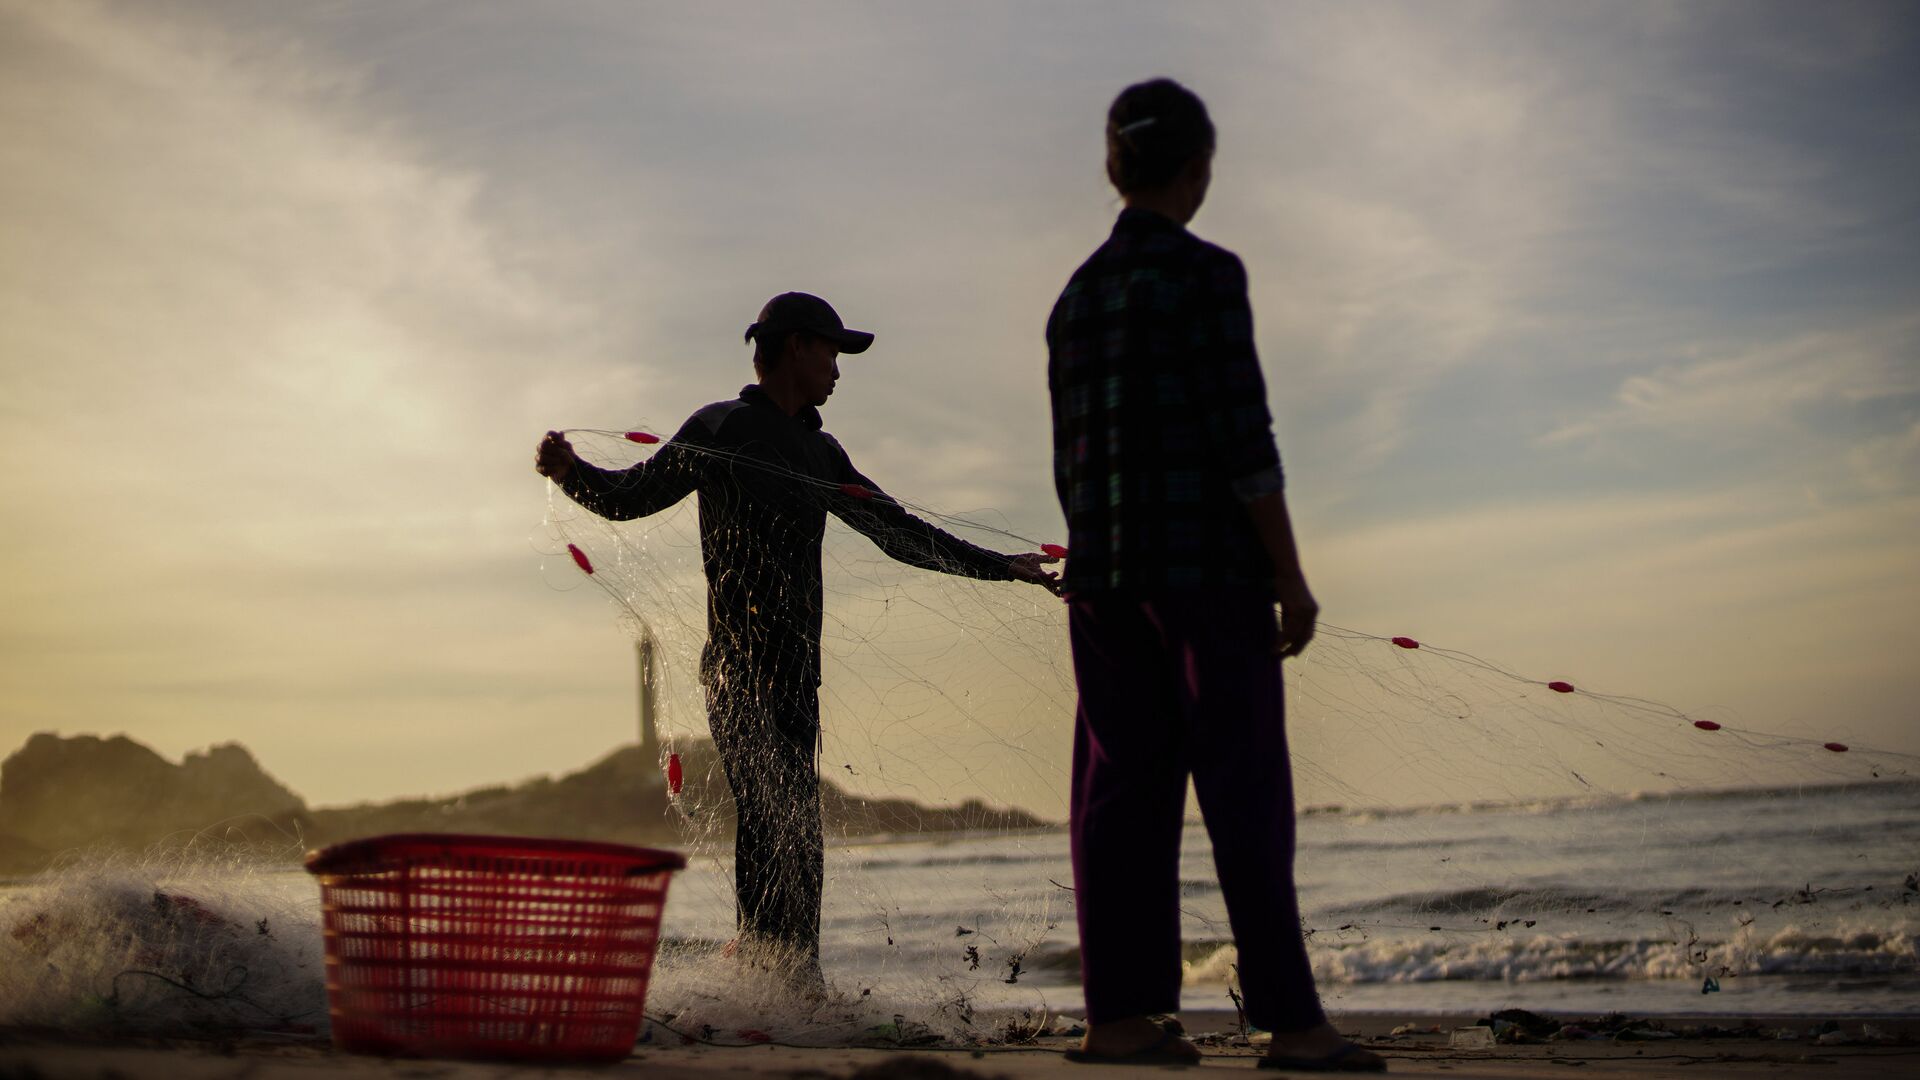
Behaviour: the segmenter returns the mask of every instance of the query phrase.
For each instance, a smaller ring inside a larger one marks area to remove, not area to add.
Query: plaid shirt
[[[1228,584],[1270,588],[1274,570],[1242,501],[1282,489],[1279,459],[1254,344],[1245,273],[1239,258],[1153,212],[1123,210],[1109,239],[1073,274],[1047,324],[1056,490],[1067,521],[1069,555],[1062,581],[1067,591],[1159,589]]]

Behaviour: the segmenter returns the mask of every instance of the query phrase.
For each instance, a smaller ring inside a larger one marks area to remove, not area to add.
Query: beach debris
[[[1399,1025],[1392,1029],[1390,1034],[1394,1036],[1421,1035],[1442,1035],[1447,1032],[1438,1024],[1418,1025],[1409,1023]]]
[[[1242,1035],[1250,1039],[1252,1030],[1247,1021],[1243,999],[1236,989],[1239,979],[1237,963],[1229,964],[1230,979],[1225,989],[1234,1006],[1236,1013],[1236,1025]]]
[[[966,946],[964,957],[967,961],[969,965],[969,970],[978,970],[981,962],[978,946],[972,945]]]
[[[1050,1011],[1044,1004],[1034,1009],[1024,1010],[1017,1016],[1010,1017],[1000,1033],[1003,1042],[1015,1044],[1032,1043],[1042,1036],[1052,1033],[1053,1017]]]
[[[1494,1013],[1489,1017],[1478,1021],[1479,1025],[1493,1029],[1497,1041],[1505,1043],[1538,1042],[1549,1038],[1562,1027],[1562,1023],[1524,1009],[1510,1008]]]
[[[1002,981],[1007,984],[1016,984],[1023,971],[1022,964],[1023,956],[1016,955],[1008,958],[1009,975]]]
[[[971,928],[966,927],[963,925],[956,925],[955,937],[960,937],[967,936],[978,932]]]
[[[1494,1044],[1494,1032],[1492,1027],[1475,1026],[1456,1028],[1449,1033],[1449,1047],[1456,1049],[1480,1049],[1491,1048]]]
[[[1587,1028],[1574,1024],[1565,1024],[1548,1037],[1549,1041],[1570,1041],[1593,1040],[1604,1038],[1600,1034]]]
[[[1710,975],[1705,977],[1701,991],[1703,995],[1720,992],[1721,988],[1717,979]]]

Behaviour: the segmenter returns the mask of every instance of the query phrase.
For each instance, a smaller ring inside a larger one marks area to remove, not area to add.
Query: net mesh
[[[1311,648],[1286,667],[1296,783],[1303,812],[1300,866],[1304,927],[1328,1003],[1367,1006],[1377,985],[1432,984],[1435,1006],[1451,1003],[1445,984],[1621,978],[1666,980],[1691,990],[1774,968],[1915,971],[1910,856],[1876,826],[1891,821],[1916,838],[1913,756],[1746,729],[1733,715],[1695,716],[1659,702],[1578,685],[1569,673],[1525,674],[1459,649],[1324,624]],[[889,561],[866,539],[830,523],[826,545],[822,772],[853,800],[908,799],[883,828],[870,817],[828,813],[828,1001],[823,1012],[782,1013],[775,1000],[754,1000],[749,1020],[663,983],[663,1010],[720,1029],[738,1021],[798,1034],[829,1020],[854,1027],[894,1014],[950,1037],[979,1037],[977,1009],[1076,1007],[1077,957],[1063,835],[1027,835],[983,809],[977,821],[995,841],[943,864],[937,851],[915,849],[911,877],[875,872],[875,832],[907,837],[956,824],[932,809],[974,799],[1062,822],[1074,694],[1062,606],[1035,588],[933,574]],[[717,869],[692,886],[710,891],[706,911],[728,913],[726,784],[699,748],[707,733],[695,675],[705,623],[693,503],[636,522],[606,523],[555,495],[548,520],[551,541],[583,553],[588,563],[559,566],[562,581],[586,579],[606,591],[629,631],[661,642],[672,669],[662,711],[662,764],[702,762],[675,801],[691,849]],[[1193,830],[1182,872],[1190,997],[1236,1004],[1231,937],[1199,829]],[[1010,553],[1042,546],[989,514],[949,515],[910,505],[915,514],[983,546]],[[709,988],[731,931],[717,914],[676,959]],[[617,468],[648,452],[619,432],[570,432],[584,456]],[[1633,883],[1600,880],[1626,849],[1637,850],[1642,872]],[[1866,785],[1892,804],[1833,802]]]
[[[1582,682],[1580,671],[1522,672],[1441,643],[1323,624],[1307,653],[1285,664],[1300,831],[1301,927],[1328,1007],[1422,1013],[1501,1006],[1606,1012],[1629,987],[1639,1009],[1897,1011],[1920,990],[1920,791],[1914,755],[1751,729],[1737,714],[1698,714]],[[554,492],[540,542],[552,587],[604,591],[622,629],[653,652],[660,775],[688,870],[676,878],[648,1006],[653,1038],[815,1044],[1016,1041],[1059,1028],[1079,1009],[1078,956],[1065,821],[1074,690],[1062,604],[1032,585],[974,580],[903,565],[832,519],[821,551],[825,603],[818,759],[826,850],[821,979],[808,984],[805,960],[737,941],[732,863],[735,813],[698,674],[708,624],[697,499],[630,522],[608,522]],[[204,845],[144,859],[88,858],[0,891],[0,1017],[10,1023],[143,1029],[325,1030],[317,903],[306,874]],[[1235,956],[1203,829],[1190,824],[1180,868],[1189,1007],[1236,1007]],[[982,546],[1010,554],[1043,546],[992,513],[946,514],[904,503],[917,516]],[[659,446],[614,430],[569,432],[582,457],[615,470],[648,458]]]

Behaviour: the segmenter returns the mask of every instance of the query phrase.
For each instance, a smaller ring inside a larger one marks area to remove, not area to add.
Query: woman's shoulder
[[[1213,294],[1245,292],[1247,288],[1247,277],[1243,262],[1235,253],[1219,245],[1189,234],[1186,257],[1191,279]]]
[[[1244,276],[1244,266],[1240,257],[1230,250],[1220,245],[1196,236],[1190,232],[1186,234],[1190,242],[1190,256],[1196,264],[1210,268],[1238,273]]]

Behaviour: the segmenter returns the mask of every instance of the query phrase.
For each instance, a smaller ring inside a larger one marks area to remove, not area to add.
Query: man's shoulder
[[[717,438],[730,421],[736,418],[746,419],[746,413],[750,413],[750,405],[746,400],[737,397],[710,403],[696,410],[683,427],[683,431],[690,429],[701,430],[709,438]]]

